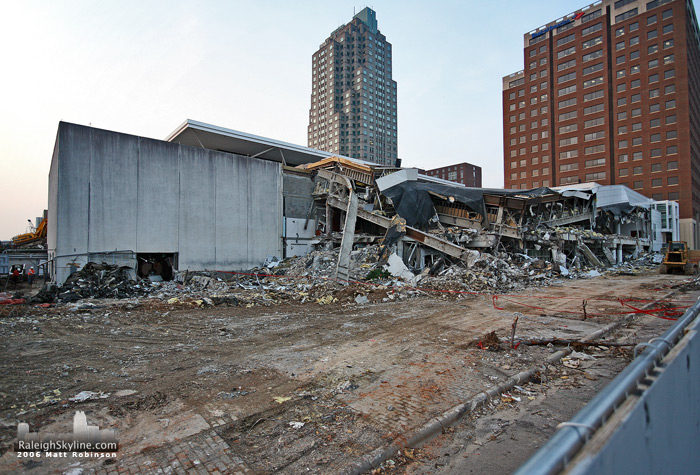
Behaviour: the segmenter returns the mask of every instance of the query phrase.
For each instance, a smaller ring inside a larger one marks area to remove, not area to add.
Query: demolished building
[[[602,186],[594,183],[562,189],[506,190],[473,188],[421,175],[414,169],[394,169],[364,164],[338,158],[331,158],[300,167],[315,173],[315,196],[317,212],[319,243],[336,241],[341,247],[337,277],[347,278],[346,260],[353,245],[383,240],[387,244],[395,245],[397,253],[412,272],[421,272],[443,258],[469,263],[479,251],[517,253],[553,262],[563,269],[584,265],[598,267],[623,263],[624,256],[654,250],[660,246],[659,214],[651,208],[652,201],[624,186]]]
[[[651,209],[651,201],[622,186],[579,185],[562,189],[508,190],[474,188],[418,174],[417,170],[383,166],[188,120],[164,141],[60,122],[49,178],[49,221],[48,233],[49,275],[58,284],[90,262],[125,266],[141,277],[168,279],[179,270],[244,270],[257,266],[270,257],[284,258],[306,254],[316,249],[340,248],[336,276],[342,279],[349,277],[348,264],[353,249],[379,243],[398,256],[404,267],[412,273],[457,262],[468,266],[482,252],[507,252],[548,261],[562,269],[620,263],[627,256],[656,248],[654,221],[659,213]]]

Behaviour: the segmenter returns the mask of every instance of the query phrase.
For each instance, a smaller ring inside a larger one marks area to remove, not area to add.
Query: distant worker
[[[33,267],[30,267],[27,276],[28,283],[30,287],[33,286],[33,283],[35,275],[35,271]]]
[[[14,267],[11,275],[12,277],[12,279],[13,287],[16,288],[19,281],[20,273],[18,268],[16,267]]]

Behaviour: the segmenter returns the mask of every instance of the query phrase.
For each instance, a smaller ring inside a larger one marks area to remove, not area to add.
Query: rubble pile
[[[39,293],[33,298],[31,302],[56,302],[69,303],[88,298],[113,298],[120,299],[146,295],[150,290],[149,286],[141,285],[133,279],[134,270],[128,267],[122,267],[104,263],[100,264],[89,262],[81,270],[70,275],[64,284],[60,287],[48,285],[41,289]]]
[[[105,298],[120,299],[145,296],[171,305],[256,307],[287,303],[346,304],[361,304],[427,295],[430,290],[487,293],[506,293],[532,286],[544,286],[562,278],[583,278],[601,275],[596,269],[580,265],[569,271],[562,265],[522,254],[501,252],[496,254],[475,251],[464,261],[441,258],[421,272],[412,272],[391,249],[378,245],[368,245],[352,252],[350,256],[350,283],[334,280],[339,250],[320,249],[307,255],[282,260],[270,259],[263,266],[251,269],[243,273],[230,273],[201,271],[176,273],[172,281],[152,282],[148,279],[133,280],[133,269],[105,264],[88,263],[82,270],[71,275],[62,287],[45,287],[32,299],[32,303],[47,302],[69,303],[88,298]],[[632,275],[656,269],[661,256],[657,254],[644,254],[621,265],[608,268],[607,272],[618,275]]]
[[[490,292],[501,293],[522,288],[526,286],[548,284],[553,277],[558,277],[558,273],[554,271],[554,266],[542,260],[529,258],[523,255],[499,257],[482,252],[470,268],[458,263],[446,268],[434,276],[426,275],[420,281],[420,287],[433,289],[472,292]]]

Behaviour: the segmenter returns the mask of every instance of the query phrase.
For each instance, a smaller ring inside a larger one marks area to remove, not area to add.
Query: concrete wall
[[[55,258],[54,278],[62,283],[70,272],[72,264],[82,267],[87,261],[102,259],[111,252],[120,251],[178,253],[179,269],[241,270],[261,264],[267,255],[282,256],[282,184],[281,165],[277,163],[66,123],[60,123],[49,179],[49,211],[48,240],[50,256]]]
[[[700,249],[699,243],[697,238],[698,230],[697,222],[691,218],[686,218],[684,219],[680,219],[679,222],[680,240],[687,242],[690,249]]]

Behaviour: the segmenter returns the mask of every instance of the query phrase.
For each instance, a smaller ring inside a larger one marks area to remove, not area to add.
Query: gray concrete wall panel
[[[221,154],[215,156],[216,170],[216,259],[218,269],[244,268],[249,261],[247,245],[248,241],[248,196],[249,170],[248,161],[240,160],[231,161]]]
[[[90,260],[98,260],[114,251],[153,252],[178,252],[179,269],[201,270],[205,269],[240,270],[262,264],[267,255],[282,256],[282,186],[281,165],[277,163],[70,124],[61,123],[49,178],[49,220],[49,242],[55,242],[56,268],[55,279],[62,283],[77,263],[80,268]]]
[[[179,247],[179,270],[192,269],[216,269],[216,233],[216,207],[215,203],[216,189],[216,170],[213,158],[210,152],[204,149],[198,149],[191,147],[180,147],[180,154]]]
[[[248,234],[248,257],[251,262],[262,262],[269,255],[274,255],[281,258],[283,250],[282,243],[282,184],[281,165],[275,162],[247,159],[251,171],[249,175],[248,212],[249,219]],[[260,212],[261,209],[278,210],[278,212]]]
[[[136,250],[136,241],[137,217],[139,213],[137,186],[138,174],[138,141],[131,136],[113,133],[99,129],[91,129],[92,142],[90,172],[90,183],[88,243],[88,252],[99,252],[107,250]],[[98,159],[103,156],[107,159]]]
[[[56,251],[58,255],[73,253],[86,253],[88,244],[89,188],[91,145],[91,129],[87,127],[72,127],[61,129],[59,140],[59,164],[58,171],[59,190],[57,220],[58,233]]]
[[[157,252],[178,253],[178,240],[179,184],[179,150],[174,151],[172,144],[156,140],[140,138],[139,143],[138,186],[138,202],[144,204],[138,207],[136,242],[136,248],[143,253]]]

